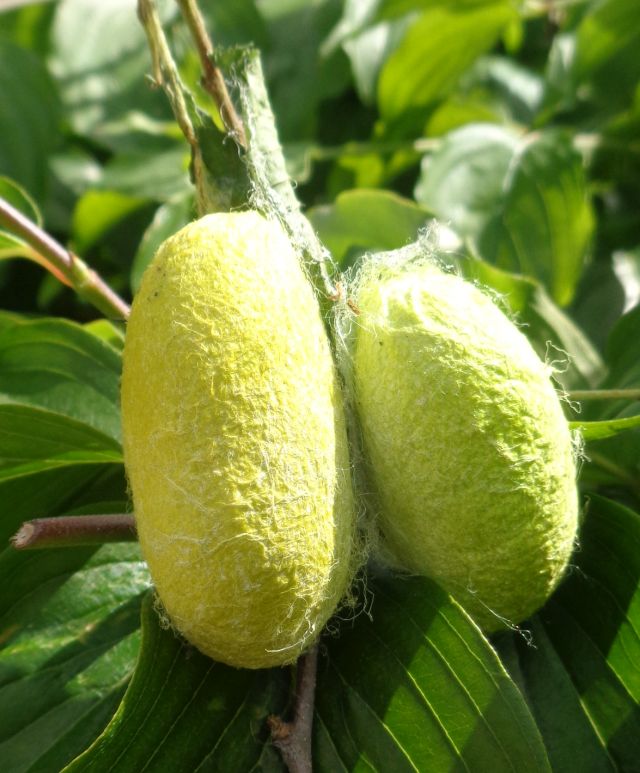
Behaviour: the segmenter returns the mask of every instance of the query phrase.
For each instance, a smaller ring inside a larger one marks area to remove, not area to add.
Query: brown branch
[[[203,88],[210,94],[219,110],[221,118],[227,130],[241,147],[246,149],[247,143],[244,125],[237,113],[228,92],[223,75],[216,62],[213,46],[196,0],[176,0],[187,24],[193,40],[197,48],[203,72],[202,81]]]
[[[4,199],[0,197],[0,224],[28,245],[33,251],[33,259],[45,266],[57,278],[70,286],[82,297],[109,318],[126,319],[129,313],[129,305],[115,293],[98,274],[77,256],[65,248],[47,233]]]
[[[297,664],[297,682],[293,720],[289,722],[283,721],[281,717],[275,716],[269,717],[268,723],[274,745],[278,748],[289,773],[312,773],[312,729],[314,708],[318,652],[317,645],[308,652],[300,657]]]
[[[116,542],[128,542],[137,540],[134,517],[128,514],[108,514],[104,515],[70,516],[36,519],[25,522],[11,539],[12,545],[16,550],[82,546]]]

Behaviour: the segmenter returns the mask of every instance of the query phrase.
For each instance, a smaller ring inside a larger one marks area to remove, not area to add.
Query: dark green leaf
[[[316,131],[322,101],[348,87],[348,63],[341,51],[324,51],[323,43],[338,19],[342,9],[341,0],[317,0],[311,4],[308,0],[270,0],[259,5],[266,22],[271,44],[264,57],[264,66],[269,82],[269,99],[278,118],[278,126],[281,137],[284,141],[306,139],[313,137]]]
[[[0,758],[11,773],[57,771],[86,747],[104,727],[116,707],[134,665],[137,650],[140,595],[149,585],[145,564],[141,561],[137,545],[18,552],[8,547],[0,552]],[[105,497],[121,500],[126,490],[121,468],[79,466],[43,472],[0,482],[0,499],[4,505],[0,528],[4,543],[24,520],[35,517],[50,517],[66,512],[99,512],[122,511],[124,502],[111,503],[96,500]]]
[[[0,383],[0,403],[29,406],[45,409],[84,423],[94,430],[118,442],[120,438],[119,393],[120,357],[113,348],[78,325],[64,320],[21,320],[2,314],[0,318],[0,369],[2,376]],[[44,416],[33,412],[34,421],[44,420]],[[57,423],[60,432],[64,433],[64,420]],[[106,441],[105,448],[113,448],[113,442]]]
[[[338,770],[415,771],[466,770],[471,771],[548,770],[546,755],[538,731],[521,696],[488,643],[457,605],[427,579],[410,578],[378,581],[373,585],[372,621],[364,613],[351,624],[343,623],[338,638],[330,642],[329,660],[320,662],[314,749],[315,759],[320,761],[319,771],[328,773]]]
[[[38,199],[43,194],[47,176],[47,158],[57,142],[59,109],[55,87],[42,61],[31,52],[0,39],[0,138],[0,174],[12,178]]]
[[[202,10],[213,39],[222,45],[228,46],[238,44],[252,44],[266,48],[268,44],[268,36],[264,21],[256,5],[255,0],[224,0],[211,4],[203,5]]]
[[[640,385],[640,362],[638,355],[636,343],[640,338],[640,303],[627,312],[618,322],[612,331],[607,344],[606,357],[609,368],[609,373],[605,383],[607,388],[632,388]]]
[[[525,625],[529,629],[530,639],[518,634],[501,637],[497,642],[502,659],[526,697],[544,740],[552,770],[556,773],[574,773],[578,771],[591,771],[595,773],[612,773],[617,769],[606,750],[581,701],[580,695],[558,655],[554,649],[542,624],[535,617]]]
[[[556,131],[549,131],[536,136],[520,138],[503,129],[487,125],[472,125],[451,133],[434,156],[425,158],[421,178],[416,189],[416,197],[472,242],[482,258],[504,269],[520,272],[539,279],[548,287],[554,300],[563,306],[570,302],[581,274],[593,228],[593,213],[587,197],[582,159],[572,146],[570,138]]]
[[[183,642],[170,630],[161,627],[151,596],[147,596],[142,611],[142,645],[133,680],[113,720],[91,748],[66,769],[65,773],[108,770],[117,773],[148,771],[187,773],[195,771],[247,771],[256,769],[281,772],[284,768],[268,739],[267,715],[283,710],[288,682],[286,671],[234,669],[208,659]]]
[[[592,3],[577,28],[575,57],[572,63],[571,74],[578,84],[588,84],[595,92],[595,97],[621,108],[631,99],[640,79],[640,58],[637,53],[640,42],[640,26],[638,22],[638,8],[635,0],[598,0]]]
[[[527,689],[536,713],[549,712],[542,725],[557,744],[551,758],[562,758],[565,771],[584,769],[610,770],[607,755],[612,758],[618,770],[635,770],[640,746],[640,515],[602,497],[592,496],[580,535],[580,546],[574,557],[579,568],[571,572],[558,591],[539,615],[547,634],[541,638],[542,653],[520,644],[519,649],[525,675],[529,683]],[[593,749],[592,768],[581,768],[576,755],[571,766],[570,753],[583,757],[589,749]],[[542,659],[551,644],[571,681],[572,691],[553,653]],[[553,671],[559,672],[559,678],[553,680],[551,694],[544,695],[544,680],[548,683]],[[588,722],[581,721],[575,705],[578,700]],[[573,738],[573,743],[566,743],[565,732]],[[563,702],[569,706],[569,714],[563,710]],[[560,703],[554,705],[556,689]]]
[[[24,405],[0,404],[0,479],[33,473],[45,468],[83,464],[121,463],[122,457],[118,442],[87,425],[53,412]]]

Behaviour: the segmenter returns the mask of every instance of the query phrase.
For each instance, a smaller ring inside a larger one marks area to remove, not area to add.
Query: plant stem
[[[634,388],[628,389],[591,390],[575,390],[568,392],[569,399],[582,400],[598,400],[619,399],[640,400],[640,389]]]
[[[243,123],[236,111],[229,94],[221,71],[216,62],[212,43],[196,0],[176,0],[179,6],[198,51],[203,72],[202,81],[203,87],[212,97],[218,109],[225,127],[241,147],[246,149],[247,141]]]
[[[312,734],[318,653],[317,645],[300,657],[297,664],[297,681],[293,721],[288,723],[276,716],[269,717],[268,722],[274,744],[279,750],[289,773],[312,773]]]
[[[127,319],[129,312],[129,305],[115,293],[98,274],[76,255],[62,246],[52,237],[8,202],[0,197],[0,224],[26,243],[32,249],[32,254],[27,256],[32,258],[44,266],[61,281],[69,285],[83,298],[108,317],[119,319]]]
[[[104,515],[66,516],[30,520],[25,522],[11,540],[14,548],[18,550],[96,545],[111,542],[128,542],[137,540],[134,517],[128,514],[109,514]]]
[[[155,6],[154,0],[138,0],[137,10],[140,21],[146,34],[152,59],[153,75],[153,80],[156,86],[163,88],[168,97],[175,117],[181,131],[191,147],[194,153],[198,150],[197,138],[190,118],[184,95],[184,88],[174,61]]]

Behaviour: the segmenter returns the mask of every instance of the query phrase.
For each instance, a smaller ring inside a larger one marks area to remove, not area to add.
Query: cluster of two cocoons
[[[314,292],[281,225],[255,212],[209,215],[185,227],[162,245],[143,277],[127,329],[122,387],[124,452],[141,546],[161,602],[172,625],[205,654],[236,667],[262,668],[290,663],[311,646],[348,592],[361,561],[351,459],[345,420],[346,401],[355,409],[362,452],[367,505],[380,537],[374,548],[376,560],[399,572],[430,576],[458,600],[487,633],[520,622],[543,605],[564,574],[574,543],[578,511],[572,438],[547,368],[516,326],[483,291],[429,262],[405,256],[366,262],[352,291],[359,314],[345,312],[339,324],[348,402]]]

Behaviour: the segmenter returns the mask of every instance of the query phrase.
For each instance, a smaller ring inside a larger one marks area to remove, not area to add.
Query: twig
[[[67,516],[29,520],[25,522],[11,540],[14,548],[18,550],[66,547],[101,544],[111,542],[128,542],[137,540],[134,517],[127,514],[109,514],[105,515]]]
[[[619,399],[640,400],[640,388],[633,389],[628,389],[589,390],[575,390],[568,392],[569,399],[582,400],[598,400]]]
[[[193,40],[197,48],[203,72],[202,81],[203,88],[210,94],[219,110],[224,126],[242,148],[246,149],[247,141],[243,123],[236,111],[229,94],[221,71],[216,62],[213,46],[200,11],[195,0],[176,0],[189,29]]]
[[[195,153],[198,149],[197,138],[190,118],[184,95],[184,88],[167,42],[158,13],[153,0],[138,0],[137,13],[146,34],[152,59],[153,76],[154,84],[163,88],[169,99],[174,115],[183,134]]]
[[[77,256],[65,248],[42,229],[4,199],[0,198],[0,225],[5,227],[13,234],[27,243],[33,252],[30,256],[43,265],[61,281],[69,285],[82,297],[109,318],[126,319],[129,313],[129,305],[115,293],[96,272]]]
[[[297,681],[293,721],[287,723],[277,716],[269,716],[268,723],[274,744],[279,750],[289,773],[312,773],[312,729],[317,669],[318,649],[317,645],[308,652],[299,658],[297,665]]]

